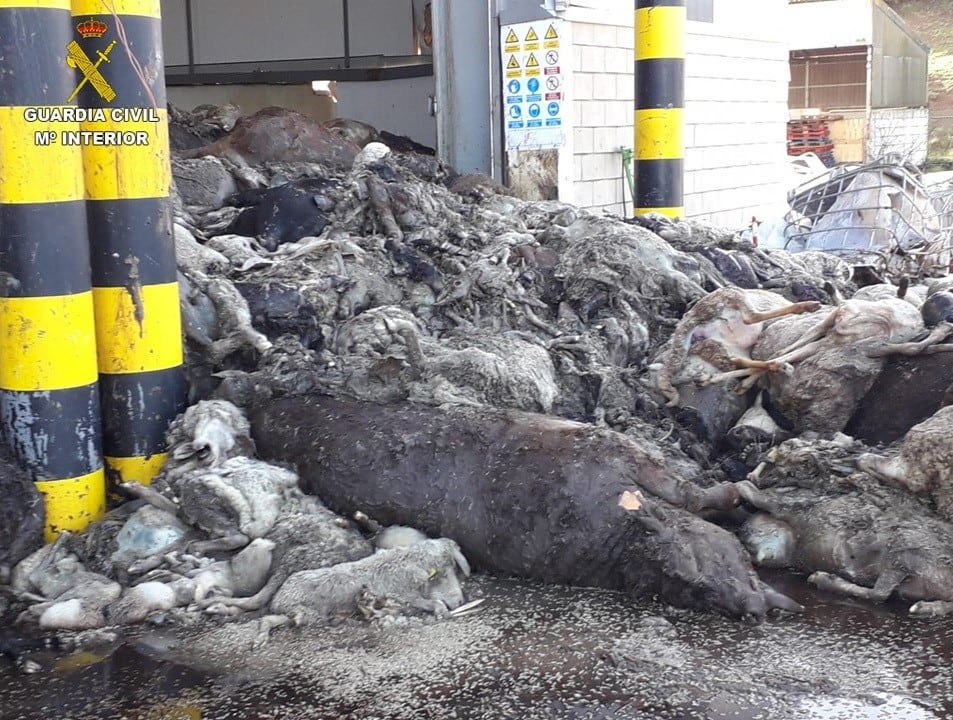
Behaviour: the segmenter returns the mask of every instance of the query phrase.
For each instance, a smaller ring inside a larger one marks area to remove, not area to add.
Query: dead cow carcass
[[[772,608],[800,609],[794,602],[760,582],[741,543],[731,533],[691,513],[708,508],[728,509],[738,501],[732,484],[703,489],[686,480],[697,466],[687,460],[667,461],[659,451],[614,432],[552,417],[485,407],[430,407],[409,405],[383,405],[313,395],[270,399],[251,412],[252,433],[262,456],[297,462],[303,487],[323,498],[334,511],[350,514],[361,509],[385,524],[408,524],[432,535],[454,539],[475,567],[551,582],[623,589],[642,596],[657,594],[676,605],[720,610],[733,615],[762,615]]]

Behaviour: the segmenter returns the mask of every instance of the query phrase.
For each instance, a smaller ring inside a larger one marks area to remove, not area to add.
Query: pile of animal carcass
[[[461,583],[470,567],[550,582],[609,587],[683,606],[740,616],[801,609],[761,580],[755,566],[790,567],[824,588],[875,601],[903,597],[917,614],[939,614],[953,606],[953,409],[949,408],[951,295],[944,282],[859,285],[850,265],[832,254],[760,250],[731,231],[686,221],[598,216],[556,201],[521,201],[487,177],[456,174],[418,146],[399,153],[378,142],[373,128],[338,121],[329,128],[291,111],[270,108],[232,123],[206,110],[174,114],[173,138],[202,138],[174,152],[176,242],[191,408],[169,428],[170,460],[152,487],[124,487],[136,497],[85,533],[44,547],[14,568],[13,589],[31,605],[20,618],[49,627],[91,627],[186,613],[262,614],[263,638],[273,625],[421,610],[447,616],[466,602]],[[351,520],[357,512],[386,527],[373,540]]]

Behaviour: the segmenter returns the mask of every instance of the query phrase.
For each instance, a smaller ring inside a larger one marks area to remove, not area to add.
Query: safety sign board
[[[503,104],[506,114],[504,123],[507,150],[559,148],[566,143],[564,115],[571,110],[560,65],[561,38],[564,34],[565,26],[562,20],[543,20],[502,26],[500,32],[503,79]]]

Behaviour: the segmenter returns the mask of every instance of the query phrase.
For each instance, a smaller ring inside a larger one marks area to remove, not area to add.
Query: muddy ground
[[[31,720],[35,718],[189,720],[475,718],[542,718],[763,719],[939,720],[953,715],[953,620],[909,620],[900,606],[876,607],[823,594],[792,575],[772,575],[769,581],[808,607],[804,615],[749,624],[648,602],[635,603],[619,594],[601,590],[544,586],[480,576],[469,582],[470,594],[487,598],[482,612],[444,622],[409,620],[389,626],[350,623],[326,629],[276,631],[267,647],[251,653],[254,625],[231,622],[210,633],[142,626],[126,639],[78,654],[33,653],[47,671],[32,675],[17,674],[9,663],[0,664],[0,696],[4,697],[3,719]]]

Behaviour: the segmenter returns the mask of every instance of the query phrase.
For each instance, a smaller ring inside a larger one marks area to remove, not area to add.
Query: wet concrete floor
[[[141,628],[115,643],[65,657],[48,651],[33,654],[44,670],[34,675],[20,675],[12,664],[0,658],[0,717],[4,720],[92,719],[195,720],[473,718],[499,720],[604,718],[782,720],[786,719],[919,720],[953,718],[953,619],[916,620],[905,617],[905,605],[874,607],[816,592],[800,578],[780,575],[765,578],[807,606],[805,615],[750,623],[678,610],[654,603],[634,603],[618,593],[537,585],[477,576],[468,585],[470,596],[487,598],[481,612],[444,622],[414,620],[373,626],[355,622],[330,628],[275,630],[267,645],[254,651],[255,623],[229,623],[203,632],[159,627]]]

